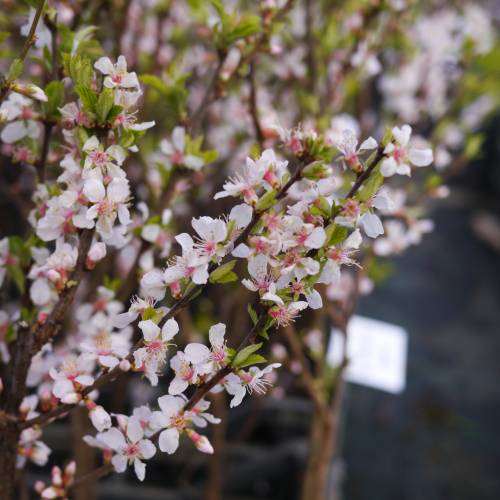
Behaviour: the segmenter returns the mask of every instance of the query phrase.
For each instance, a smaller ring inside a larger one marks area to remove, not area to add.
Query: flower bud
[[[98,261],[102,260],[106,255],[106,245],[101,242],[95,242],[91,247],[87,256],[86,263],[86,267],[89,269],[93,269]]]
[[[14,83],[11,88],[14,91],[26,96],[40,101],[47,102],[48,100],[47,96],[41,88],[37,86],[32,84],[28,84]]]
[[[119,365],[120,370],[121,370],[125,372],[129,371],[131,369],[131,365],[129,361],[125,359],[121,361]]]
[[[100,432],[111,427],[111,417],[102,406],[97,405],[89,411],[89,416],[95,428]]]
[[[208,439],[204,436],[199,434],[195,431],[191,429],[186,429],[186,433],[191,440],[199,451],[203,453],[209,454],[213,454],[214,450],[211,444]]]

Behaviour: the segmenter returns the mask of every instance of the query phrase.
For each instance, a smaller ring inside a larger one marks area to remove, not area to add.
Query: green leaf
[[[262,347],[262,342],[257,344],[253,344],[246,347],[239,351],[236,355],[231,365],[235,367],[240,367],[248,358]]]
[[[112,108],[114,104],[114,94],[112,90],[105,88],[100,94],[98,98],[96,108],[96,112],[98,119],[99,123],[103,124],[106,123],[108,115]]]
[[[233,275],[237,278],[237,276],[232,271],[237,261],[234,259],[217,268],[210,274],[209,279],[210,283],[224,283],[229,281],[227,281],[223,281],[225,277]],[[230,281],[234,281],[234,279],[230,279]]]
[[[256,312],[253,308],[251,304],[248,304],[247,309],[251,319],[254,325],[258,322],[258,317]]]
[[[7,76],[7,80],[11,82],[17,79],[21,74],[23,70],[23,62],[19,59],[14,59],[11,64],[8,71]]]
[[[19,264],[23,267],[25,267],[29,265],[31,261],[31,254],[28,242],[25,243],[23,239],[18,236],[9,236],[9,247],[10,253],[16,256],[19,260]]]
[[[64,97],[64,83],[59,80],[55,80],[46,85],[44,90],[46,95],[47,95],[48,101],[42,105],[43,107],[45,115],[48,120],[54,120],[58,118],[60,114],[58,108],[63,105]]]
[[[484,134],[476,134],[471,136],[467,139],[466,144],[464,150],[464,156],[469,160],[473,159],[477,156],[481,149],[482,145],[484,141]]]
[[[267,361],[267,360],[264,356],[257,354],[251,354],[244,362],[239,365],[239,368],[244,368],[248,366],[259,364],[268,362]]]
[[[10,265],[6,266],[8,276],[13,280],[19,290],[20,294],[23,294],[25,290],[25,275],[23,271],[20,266],[16,264],[17,265]]]
[[[274,204],[277,192],[274,188],[273,190],[266,192],[259,200],[256,205],[256,210],[258,211],[262,211],[266,210],[272,206]]]
[[[339,244],[346,239],[348,232],[347,228],[334,223],[330,223],[332,224],[328,225],[325,231],[327,236],[326,239],[327,244],[325,246],[327,247],[334,246]]]
[[[167,84],[165,82],[155,75],[149,74],[144,74],[139,77],[141,82],[153,88],[162,94],[167,94],[169,89]]]
[[[363,185],[362,189],[357,193],[357,199],[362,202],[366,202],[376,194],[384,182],[384,178],[377,167],[371,174],[368,178]]]
[[[88,87],[81,84],[75,85],[75,91],[78,95],[82,103],[85,110],[95,115],[98,101],[97,95]]]

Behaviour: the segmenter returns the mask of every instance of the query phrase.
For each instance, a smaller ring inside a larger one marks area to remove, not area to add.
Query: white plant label
[[[348,382],[359,384],[399,395],[405,389],[408,340],[407,330],[399,326],[373,319],[355,315],[350,320],[347,330],[347,350],[348,364],[344,373],[345,377]],[[332,328],[332,333],[327,355],[329,363],[333,366],[337,366],[341,363],[344,344],[344,338],[339,330]]]

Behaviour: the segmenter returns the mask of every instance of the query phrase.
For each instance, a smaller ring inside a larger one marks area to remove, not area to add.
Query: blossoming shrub
[[[3,169],[18,173],[4,188],[11,200],[21,186],[23,210],[18,232],[0,239],[0,282],[7,298],[0,312],[1,395],[0,497],[16,498],[15,471],[29,461],[42,466],[50,461],[50,450],[43,440],[43,427],[83,407],[96,432],[83,438],[87,445],[102,450],[103,466],[86,476],[73,464],[53,468],[51,485],[34,485],[41,498],[63,498],[83,482],[132,467],[140,482],[146,478],[147,462],[158,453],[174,454],[185,437],[202,453],[213,454],[207,428],[221,421],[209,411],[213,394],[227,394],[230,408],[240,405],[248,394],[264,395],[280,369],[279,333],[286,333],[316,409],[324,416],[326,403],[332,398],[327,381],[308,379],[308,360],[324,359],[325,334],[306,330],[303,337],[294,332],[293,322],[311,310],[317,314],[371,289],[384,269],[379,260],[420,242],[433,223],[423,217],[423,203],[448,194],[430,163],[443,170],[457,158],[471,158],[481,147],[478,126],[495,108],[498,91],[488,78],[496,41],[486,13],[474,5],[423,13],[402,1],[320,3],[268,0],[252,6],[244,2],[128,2],[106,20],[94,1],[71,5],[53,0],[11,4],[16,15],[0,21],[5,26],[0,110]],[[98,390],[118,381],[139,379],[153,387],[151,400],[126,414],[113,413]],[[239,308],[238,319],[224,311],[224,300]],[[304,498],[324,498],[308,489]]]

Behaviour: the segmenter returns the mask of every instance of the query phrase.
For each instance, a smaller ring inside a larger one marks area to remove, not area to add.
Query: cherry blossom
[[[140,481],[144,481],[146,465],[142,460],[146,460],[152,457],[156,451],[154,444],[148,439],[144,439],[144,431],[137,417],[131,416],[124,421],[121,430],[115,427],[110,428],[110,429],[96,435],[96,439],[114,451],[111,461],[115,471],[121,473],[125,471],[128,465],[133,465],[136,476]]]
[[[179,327],[177,323],[173,318],[166,321],[161,329],[151,320],[147,320],[139,322],[139,327],[144,335],[144,347],[137,349],[134,353],[134,361],[136,369],[141,369],[154,387],[158,382],[158,373],[164,366],[166,362],[166,355],[170,342],[179,331]]]
[[[433,158],[432,150],[428,149],[419,149],[409,146],[410,138],[412,130],[409,125],[403,125],[402,128],[396,127],[392,128],[392,132],[395,142],[388,143],[384,150],[386,157],[382,162],[380,171],[385,177],[389,177],[395,174],[404,175],[411,175],[411,169],[410,164],[419,167],[427,166],[432,162]]]
[[[116,87],[129,89],[139,87],[139,84],[137,76],[135,72],[127,72],[127,63],[124,56],[120,55],[117,61],[114,65],[108,57],[101,57],[93,66],[104,75],[106,75],[104,79],[104,86],[112,89]]]
[[[171,141],[164,139],[160,142],[160,150],[168,159],[172,166],[184,166],[194,171],[198,171],[203,167],[205,162],[201,157],[186,153],[185,149],[186,145],[185,135],[187,134],[184,128],[179,126],[173,129]]]
[[[223,384],[227,392],[233,396],[230,403],[230,407],[237,407],[242,401],[247,392],[251,395],[254,391],[258,394],[264,394],[271,383],[266,380],[266,375],[270,373],[273,370],[280,367],[281,363],[273,363],[263,369],[260,369],[256,367],[250,367],[248,371],[240,370],[236,373],[231,373],[224,379]]]

